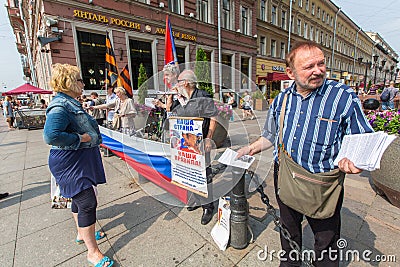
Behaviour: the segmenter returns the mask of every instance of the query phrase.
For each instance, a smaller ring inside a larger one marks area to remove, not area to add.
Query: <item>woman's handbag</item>
[[[286,105],[287,94],[284,96],[280,118],[279,149],[279,164],[278,187],[278,193],[279,197],[284,204],[297,211],[309,217],[317,219],[323,219],[332,217],[336,209],[338,200],[342,191],[345,174],[338,169],[323,173],[312,173],[305,169],[300,165],[293,161],[285,150],[282,141],[282,136],[284,116]]]
[[[119,129],[121,126],[121,119],[117,113],[115,113],[113,117],[112,124],[112,129],[116,130],[120,130]]]

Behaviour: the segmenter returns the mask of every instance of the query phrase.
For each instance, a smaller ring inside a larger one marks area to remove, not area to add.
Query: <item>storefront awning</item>
[[[273,72],[271,73],[267,73],[267,76],[262,76],[258,77],[258,83],[263,80],[266,81],[277,81],[286,80],[290,80],[290,79],[285,73]]]

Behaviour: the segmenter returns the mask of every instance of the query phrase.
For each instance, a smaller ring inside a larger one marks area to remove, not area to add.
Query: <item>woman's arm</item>
[[[43,134],[46,144],[57,146],[71,146],[75,148],[75,149],[79,148],[80,143],[87,139],[86,137],[77,133],[70,133],[66,131],[67,128],[70,122],[69,118],[68,113],[64,108],[60,107],[53,107],[47,114]]]

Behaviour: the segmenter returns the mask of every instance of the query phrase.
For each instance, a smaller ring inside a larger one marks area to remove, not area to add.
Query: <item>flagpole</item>
[[[221,63],[222,59],[221,37],[221,0],[217,0],[218,2],[218,9],[217,7],[218,13],[218,59],[219,65],[218,63],[219,81],[219,95],[221,103],[223,101],[222,86],[222,67]]]

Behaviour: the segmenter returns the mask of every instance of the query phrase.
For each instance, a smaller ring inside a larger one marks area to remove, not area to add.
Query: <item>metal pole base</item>
[[[236,249],[245,249],[248,245],[248,219],[249,207],[245,193],[245,177],[242,169],[234,168],[232,170],[233,177],[233,181],[239,181],[234,187],[231,192],[230,205],[231,210],[230,227],[230,246]]]

